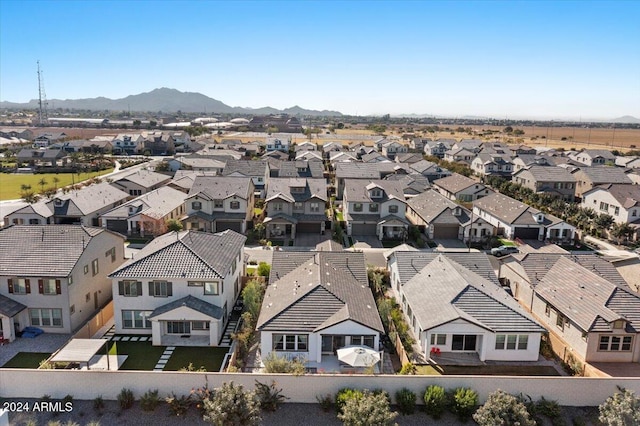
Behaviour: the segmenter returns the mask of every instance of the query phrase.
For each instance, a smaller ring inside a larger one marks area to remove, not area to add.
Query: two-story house
[[[434,156],[443,159],[447,151],[451,150],[456,141],[452,139],[437,139],[426,141],[424,147],[424,151],[425,155],[430,156]]]
[[[68,136],[63,132],[54,132],[52,133],[43,133],[36,136],[33,142],[33,148],[45,148],[49,146],[54,143],[64,141]]]
[[[575,197],[576,181],[574,176],[566,169],[561,167],[533,165],[513,174],[512,181],[522,186],[530,189],[539,194],[542,193],[554,196],[568,202],[573,202]]]
[[[614,266],[598,256],[591,254],[574,254],[569,255],[542,253],[529,253],[508,256],[500,267],[500,279],[511,287],[514,297],[540,321],[549,331],[554,351],[566,362],[569,355],[583,362],[640,362],[640,326],[638,313],[640,309],[640,296],[629,288]]]
[[[417,151],[423,151],[426,144],[431,141],[431,139],[425,138],[415,138],[415,137],[410,140],[409,144],[409,148],[412,150]]]
[[[476,175],[484,178],[488,176],[498,176],[506,178],[510,178],[514,167],[509,155],[490,154],[480,153],[471,162],[471,168]]]
[[[541,166],[553,166],[550,162],[548,157],[542,155],[528,154],[520,154],[512,160],[514,173],[525,168],[536,165]]]
[[[421,174],[427,178],[431,182],[445,177],[451,175],[451,172],[447,169],[441,167],[437,164],[427,160],[421,160],[409,166],[411,170]]]
[[[381,144],[381,148],[380,152],[386,157],[393,160],[397,154],[404,153],[408,153],[408,147],[398,141],[394,140],[387,140],[385,143]]]
[[[455,173],[450,176],[433,181],[433,188],[452,201],[470,202],[494,192],[490,189],[489,189],[483,184],[472,179],[456,173]]]
[[[265,198],[265,186],[270,174],[268,162],[264,161],[238,160],[228,160],[222,172],[222,176],[233,177],[249,177],[252,179],[257,198]]]
[[[544,213],[519,201],[499,193],[495,193],[474,201],[473,206],[473,213],[497,228],[497,233],[511,239],[529,239],[563,241],[573,241],[575,234],[575,227],[552,215]]]
[[[142,151],[151,155],[173,155],[175,152],[175,140],[170,132],[147,132],[144,141]]]
[[[597,186],[608,184],[632,184],[632,180],[626,175],[624,170],[621,168],[609,166],[596,166],[594,167],[585,167],[575,168],[569,171],[574,175],[576,182],[576,197],[582,198],[583,194]]]
[[[111,282],[106,276],[124,262],[124,237],[103,229],[74,225],[40,225],[36,226],[10,226],[0,230],[0,333],[11,342],[27,326],[37,327],[48,333],[72,333],[80,327],[111,299]]]
[[[480,361],[538,361],[541,336],[546,330],[506,292],[502,289],[486,254],[482,253],[428,253],[417,251],[393,251],[387,258],[392,290],[395,298],[402,308],[409,326],[416,337],[423,359],[428,359],[431,353],[464,353],[471,357],[475,355]]]
[[[597,186],[583,194],[581,206],[585,208],[591,208],[597,212],[611,215],[614,219],[616,223],[630,223],[637,224],[640,219],[640,186],[636,185],[622,184],[606,184]]]
[[[164,186],[137,197],[101,215],[100,220],[103,227],[113,231],[128,235],[145,236],[156,236],[167,232],[167,221],[172,220],[181,221],[185,216],[185,199],[187,195],[183,192],[168,186]]]
[[[470,238],[474,241],[480,241],[489,237],[494,234],[494,227],[464,207],[452,201],[437,191],[432,189],[411,198],[407,203],[407,218],[411,224],[419,227],[428,239],[457,239],[466,241]]]
[[[144,145],[144,137],[140,134],[118,134],[112,141],[113,150],[113,154],[118,155],[133,155],[141,153],[143,149]]]
[[[616,157],[611,151],[607,150],[585,149],[585,150],[578,152],[573,153],[569,155],[570,158],[589,167],[593,166],[606,165],[614,165]]]
[[[187,218],[183,220],[185,228],[208,232],[219,232],[229,229],[243,234],[247,231],[249,223],[253,220],[254,212],[254,187],[252,179],[247,177],[196,176],[185,202]]]
[[[404,171],[408,174],[411,169],[406,165],[396,163],[390,162],[363,163],[357,162],[338,162],[334,164],[337,186],[336,197],[340,200],[342,199],[345,186],[346,179],[354,179],[371,180],[382,179],[387,175]]]
[[[273,239],[288,238],[295,239],[296,235],[303,233],[323,234],[326,228],[326,223],[329,219],[326,215],[326,204],[328,200],[326,179],[302,178],[271,178],[269,184],[266,199],[265,211],[266,215],[264,222],[266,229],[266,236]]]
[[[450,162],[457,162],[464,163],[470,165],[473,160],[477,155],[474,151],[463,148],[452,148],[444,153],[444,160]]]
[[[289,149],[291,145],[291,136],[286,136],[280,135],[276,137],[274,136],[270,136],[266,138],[266,152],[276,151],[280,151],[288,154]]]
[[[159,188],[167,184],[171,179],[171,177],[164,174],[158,173],[148,170],[142,169],[127,175],[112,182],[111,184],[122,191],[127,192],[132,196],[139,196]]]
[[[155,239],[132,258],[108,276],[112,279],[114,306],[115,333],[124,334],[151,335],[153,345],[170,346],[219,346],[230,313],[241,290],[241,277],[244,273],[244,243],[247,238],[231,230],[214,234],[190,230],[168,233]]]
[[[403,188],[400,182],[388,180],[372,180],[365,183],[360,180],[346,180],[345,185],[343,208],[343,214],[346,222],[348,235],[359,236],[375,235],[380,239],[401,239],[406,237],[409,224],[405,218],[406,204]]]

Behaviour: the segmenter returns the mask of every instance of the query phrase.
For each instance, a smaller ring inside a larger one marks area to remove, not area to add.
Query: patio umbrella
[[[337,355],[339,360],[354,367],[369,367],[374,365],[380,361],[380,354],[372,349],[367,347],[359,346],[349,346],[337,350]]]

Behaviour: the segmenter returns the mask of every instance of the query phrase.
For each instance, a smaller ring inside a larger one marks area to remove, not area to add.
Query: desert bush
[[[193,403],[196,407],[202,413],[204,413],[204,400],[210,400],[214,397],[215,390],[210,389],[208,386],[208,379],[206,385],[200,388],[191,390],[191,398]]]
[[[120,393],[119,393],[117,398],[121,409],[128,409],[132,407],[135,401],[135,397],[133,393],[130,389],[124,388],[123,388]]]
[[[376,425],[383,426],[392,425],[394,419],[399,413],[391,411],[388,399],[384,393],[374,393],[366,390],[362,392],[360,397],[354,397],[346,399],[344,406],[342,407],[342,411],[338,416],[345,426],[355,426]]]
[[[105,404],[103,399],[102,396],[97,396],[99,397],[94,398],[93,402],[93,406],[94,410],[99,411],[100,411],[104,408]]]
[[[405,387],[395,393],[396,402],[399,412],[404,415],[409,415],[415,412],[416,401],[417,397],[415,393]]]
[[[469,388],[461,388],[454,389],[451,399],[451,411],[457,416],[460,421],[467,421],[476,410],[478,403],[478,393]]]
[[[257,425],[261,422],[259,401],[254,392],[244,390],[242,386],[231,383],[224,383],[221,388],[217,388],[212,399],[204,401],[205,413],[203,419],[217,426],[248,426]]]
[[[481,426],[509,426],[513,425],[524,426],[535,426],[536,422],[531,417],[525,405],[514,396],[499,390],[489,395],[487,400],[473,415],[473,419]]]
[[[182,395],[179,397],[173,393],[166,397],[165,400],[169,407],[171,414],[178,416],[184,415],[188,410],[192,403],[191,397],[186,395]]]
[[[441,417],[445,410],[447,405],[447,396],[444,388],[440,386],[436,385],[430,385],[426,390],[424,396],[425,410],[429,415],[435,419],[437,419]]]
[[[316,398],[323,411],[327,412],[330,411],[333,405],[333,396],[330,394],[326,394],[324,395],[317,395]]]
[[[283,389],[278,389],[276,386],[276,382],[272,381],[271,385],[267,385],[256,380],[256,390],[255,392],[260,404],[260,408],[266,411],[276,411],[279,406],[288,398],[281,393]]]
[[[557,401],[551,400],[547,400],[542,396],[529,410],[534,417],[541,415],[547,417],[553,421],[561,417],[561,408]]]
[[[338,391],[336,395],[335,400],[336,409],[340,414],[347,400],[352,399],[357,399],[362,397],[363,393],[361,390],[349,388],[343,388]]]
[[[156,408],[160,401],[160,399],[158,395],[160,391],[156,390],[149,390],[142,395],[140,399],[140,404],[143,411],[152,411]]]
[[[263,361],[265,368],[265,372],[270,373],[287,373],[297,375],[302,375],[306,372],[305,361],[297,359],[293,360],[278,356],[275,352],[270,352],[269,354]]]
[[[633,391],[618,387],[619,391],[607,399],[604,403],[599,406],[599,421],[605,425],[610,426],[631,426],[640,424],[640,398],[635,395]]]

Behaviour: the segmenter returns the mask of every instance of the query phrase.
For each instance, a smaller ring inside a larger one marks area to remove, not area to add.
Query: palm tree
[[[22,184],[21,186],[21,190],[24,192],[31,190],[31,185],[26,184]]]
[[[45,178],[41,178],[38,182],[38,183],[41,187],[41,192],[44,192],[44,186],[48,183]]]
[[[58,184],[60,180],[57,176],[54,176],[53,179],[54,184],[56,191],[58,187]]]

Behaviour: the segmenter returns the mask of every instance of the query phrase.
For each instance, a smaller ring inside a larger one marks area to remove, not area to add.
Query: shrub
[[[135,401],[135,398],[133,393],[130,389],[124,388],[123,388],[120,393],[119,393],[117,398],[121,409],[128,409],[132,407]]]
[[[186,413],[191,405],[192,401],[190,396],[182,395],[178,397],[173,393],[166,397],[165,400],[169,407],[170,413],[176,416],[180,416]]]
[[[409,363],[405,363],[402,367],[399,373],[401,375],[416,375],[417,373],[417,369],[416,365],[410,362]]]
[[[191,393],[191,397],[194,404],[198,410],[204,413],[204,400],[210,400],[213,398],[215,391],[211,389],[209,389],[208,384],[208,379],[205,386],[197,389],[192,389]]]
[[[404,415],[409,415],[415,412],[416,401],[417,397],[415,393],[405,387],[396,392],[395,396],[398,407],[400,413]]]
[[[536,422],[531,417],[525,405],[514,396],[499,390],[489,395],[487,400],[473,415],[473,419],[481,426],[507,426],[511,425],[528,426],[535,426]]]
[[[66,405],[66,403],[71,402],[72,404],[73,400],[73,396],[69,394],[68,394],[62,399],[63,405]]]
[[[333,398],[331,394],[327,394],[325,395],[317,395],[316,398],[323,411],[327,412],[330,411],[333,405]]]
[[[337,412],[342,414],[342,410],[347,400],[352,399],[358,399],[362,397],[363,393],[361,390],[354,389],[350,388],[343,388],[338,391],[336,395],[335,402]]]
[[[271,385],[264,384],[256,380],[256,395],[259,401],[260,408],[267,411],[276,411],[279,406],[284,400],[288,398],[281,394],[282,389],[276,389],[276,382],[272,381]]]
[[[560,406],[557,401],[551,400],[547,400],[542,396],[541,399],[536,402],[532,411],[532,415],[542,415],[547,417],[553,420],[561,417],[561,410]]]
[[[259,276],[268,277],[270,273],[270,269],[271,269],[270,265],[265,262],[260,262],[257,268],[257,272]]]
[[[99,411],[101,411],[104,407],[105,404],[103,399],[102,396],[97,396],[99,397],[94,398],[93,402],[93,406],[94,410]]]
[[[361,392],[361,396],[346,399],[344,406],[342,407],[342,411],[338,416],[345,426],[352,426],[375,425],[383,426],[392,425],[394,419],[398,413],[390,410],[389,402],[384,393],[374,393],[366,390]]]
[[[453,393],[451,403],[451,411],[458,416],[459,421],[467,421],[475,411],[478,404],[478,393],[469,388],[456,388]]]
[[[280,357],[274,352],[270,352],[269,354],[263,361],[265,368],[265,372],[270,373],[287,373],[297,375],[302,375],[306,373],[305,361],[298,359],[290,360],[284,357]]]
[[[236,385],[232,382],[228,383],[224,383],[221,388],[217,388],[212,399],[204,401],[205,412],[204,416],[204,420],[218,426],[226,426],[230,425],[245,426],[257,425],[261,422],[259,402],[254,392],[245,391],[241,385]]]
[[[604,403],[599,406],[599,421],[608,426],[628,426],[640,424],[640,398],[636,396],[633,391],[618,387],[619,391],[607,399]]]
[[[439,419],[444,412],[447,404],[447,396],[444,388],[440,386],[436,385],[430,385],[426,390],[424,395],[425,409],[426,412],[435,419]]]
[[[141,408],[145,411],[152,411],[156,408],[160,401],[160,399],[158,395],[160,391],[156,390],[149,390],[140,398],[140,402]]]

